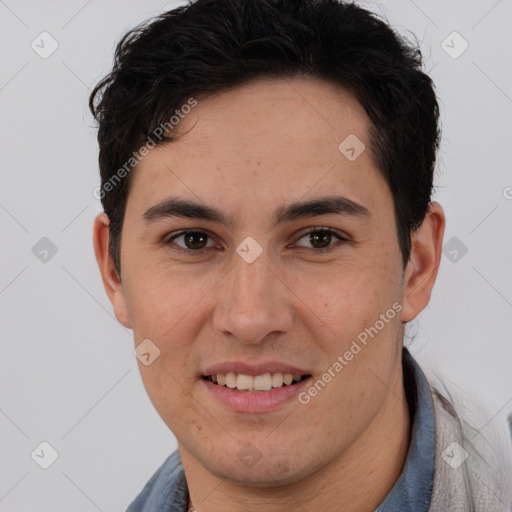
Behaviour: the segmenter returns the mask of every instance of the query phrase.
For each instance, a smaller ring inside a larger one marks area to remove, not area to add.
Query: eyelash
[[[307,235],[313,233],[325,233],[330,234],[337,238],[340,243],[334,245],[330,245],[326,248],[320,249],[310,248],[315,253],[319,253],[321,254],[329,252],[350,241],[349,239],[336,231],[328,228],[318,227],[314,228],[311,228],[300,236],[297,241],[299,241]],[[169,245],[175,240],[180,237],[189,234],[204,234],[211,239],[211,238],[206,232],[198,230],[186,230],[180,232],[165,240],[163,244]],[[188,249],[184,249],[176,245],[173,251],[193,257],[194,256],[200,256],[212,247],[196,250]]]

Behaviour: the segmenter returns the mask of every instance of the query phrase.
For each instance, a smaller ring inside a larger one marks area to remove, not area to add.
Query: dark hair
[[[422,57],[419,47],[408,42],[374,14],[356,5],[334,0],[197,0],[146,21],[125,34],[116,47],[113,70],[96,85],[89,98],[89,106],[98,124],[99,159],[102,187],[102,205],[110,220],[110,249],[116,270],[120,276],[120,240],[131,174],[125,165],[136,166],[135,151],[146,142],[157,126],[161,126],[192,97],[211,95],[259,78],[311,77],[326,80],[344,87],[358,99],[371,120],[370,150],[393,195],[398,240],[405,268],[410,256],[412,234],[421,224],[428,210],[433,184],[433,176],[440,135],[438,105],[431,79],[421,71]],[[172,142],[176,137],[166,136],[157,139],[156,144]],[[119,173],[124,164],[125,173]]]

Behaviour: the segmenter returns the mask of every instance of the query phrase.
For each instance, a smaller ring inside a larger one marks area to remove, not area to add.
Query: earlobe
[[[96,216],[93,229],[93,241],[95,254],[105,290],[113,307],[115,316],[119,322],[128,328],[132,329],[122,283],[117,273],[110,253],[109,238],[110,234],[109,229],[110,220],[106,214],[103,212]]]
[[[441,257],[442,246],[445,224],[445,217],[441,206],[435,202],[430,202],[429,210],[423,222],[413,235],[411,241],[411,251],[410,258],[404,273],[402,321],[407,322],[412,320],[425,308],[429,301],[439,268]]]

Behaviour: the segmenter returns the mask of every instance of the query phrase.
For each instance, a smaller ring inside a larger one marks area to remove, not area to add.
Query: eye
[[[310,228],[310,229],[299,238],[299,241],[306,238],[306,243],[310,243],[316,251],[314,252],[326,252],[334,249],[338,246],[345,242],[349,242],[349,239],[337,232],[331,229],[319,227]],[[331,243],[334,236],[340,243],[333,246]],[[300,247],[308,247],[304,245],[295,244]]]
[[[206,249],[216,245],[212,242],[210,246],[205,245],[208,239],[210,238],[208,234],[202,231],[197,231],[190,230],[186,231],[183,231],[172,236],[166,239],[164,243],[176,245],[179,248],[173,247],[176,252],[191,255],[201,255]],[[175,241],[183,238],[183,245],[177,244]]]
[[[194,256],[202,255],[208,249],[216,245],[208,234],[204,231],[190,230],[186,230],[175,234],[163,241],[165,245],[173,245],[172,249],[178,253]],[[333,250],[340,245],[351,240],[336,231],[328,228],[318,227],[311,228],[299,238],[299,242],[304,239],[306,244],[312,244],[309,248],[313,249],[313,252],[321,253]],[[296,242],[294,246],[308,248],[307,245],[302,245]],[[333,237],[340,243],[333,245]],[[180,244],[175,241],[183,239]],[[209,238],[211,243],[207,245]]]

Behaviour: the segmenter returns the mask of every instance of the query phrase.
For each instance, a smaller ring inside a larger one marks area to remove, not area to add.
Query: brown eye
[[[309,240],[312,245],[316,248],[324,248],[329,246],[332,238],[332,234],[321,231],[319,232],[313,232],[309,234]]]
[[[203,249],[208,237],[206,234],[199,232],[189,232],[184,235],[184,242],[187,248],[192,249]]]
[[[311,244],[309,247],[318,250],[317,252],[322,252],[322,250],[330,250],[331,246],[332,248],[336,247],[332,245],[333,237],[342,243],[349,240],[333,230],[325,228],[313,228],[301,236],[299,240],[305,239],[307,244]],[[302,245],[298,244],[299,247],[308,247],[307,245]]]
[[[176,252],[195,253],[202,253],[206,249],[215,245],[212,240],[212,244],[208,247],[206,244],[209,238],[209,235],[201,231],[183,231],[167,239],[165,243],[171,245],[175,245],[179,248],[175,248]],[[183,239],[182,243],[176,243],[176,241],[181,239]]]

